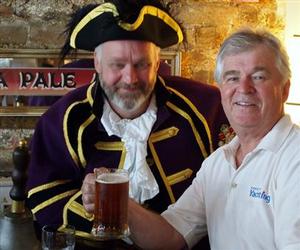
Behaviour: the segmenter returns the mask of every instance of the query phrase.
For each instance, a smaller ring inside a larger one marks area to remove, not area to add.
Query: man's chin
[[[127,101],[121,100],[123,101],[117,100],[119,101],[113,101],[114,105],[115,105],[120,109],[124,110],[125,111],[131,112],[138,109],[142,104],[144,102],[140,100],[136,101],[134,101],[131,99]]]

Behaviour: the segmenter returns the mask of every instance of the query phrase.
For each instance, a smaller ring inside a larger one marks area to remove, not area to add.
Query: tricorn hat
[[[80,49],[92,51],[100,44],[108,41],[117,40],[135,40],[148,41],[152,42],[162,49],[182,42],[183,36],[180,26],[167,12],[160,4],[159,2],[154,0],[150,1],[142,0],[118,0],[116,1],[108,1],[105,3],[98,5],[93,5],[86,9],[84,14],[81,13],[79,18],[77,17],[75,23],[73,23],[69,30],[69,46],[75,49]]]

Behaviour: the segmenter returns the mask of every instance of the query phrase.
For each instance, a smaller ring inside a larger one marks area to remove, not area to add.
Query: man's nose
[[[251,78],[252,77],[250,77],[244,76],[246,77],[241,77],[240,82],[238,86],[238,90],[243,93],[249,93],[254,91],[254,84]]]
[[[132,65],[126,65],[125,69],[124,67],[123,76],[123,81],[128,84],[134,83],[137,82],[137,72],[136,68]]]

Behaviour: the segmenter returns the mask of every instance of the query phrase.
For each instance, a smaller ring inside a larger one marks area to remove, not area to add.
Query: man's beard
[[[120,82],[115,85],[108,87],[106,83],[102,80],[100,76],[99,75],[100,84],[109,102],[114,105],[121,109],[129,111],[132,111],[137,109],[144,103],[148,100],[153,90],[155,84],[146,84],[142,82],[138,82],[129,84],[123,83],[125,82]],[[120,89],[134,89],[135,91],[131,93],[122,93],[122,94],[117,91]]]

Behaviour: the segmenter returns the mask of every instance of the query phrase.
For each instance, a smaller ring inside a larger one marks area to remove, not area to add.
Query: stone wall
[[[228,34],[240,27],[248,25],[255,27],[266,27],[282,37],[284,27],[283,22],[277,14],[276,0],[164,0],[165,4],[169,6],[173,15],[182,26],[185,36],[185,42],[178,47],[171,48],[171,50],[180,51],[182,55],[181,70],[181,75],[208,83],[213,83],[214,60],[220,44]],[[98,1],[70,0],[0,0],[0,51],[4,52],[8,49],[59,49],[64,41],[62,33],[69,16],[73,11],[84,4],[97,2]],[[31,117],[0,117],[0,176],[9,174],[12,168],[11,154],[21,138],[29,138],[33,132],[37,117]]]
[[[164,0],[164,3],[169,6],[173,15],[182,25],[185,35],[185,42],[177,48],[172,48],[173,50],[179,49],[182,53],[182,76],[194,78],[203,82],[212,83],[213,79],[214,60],[220,44],[228,34],[240,27],[248,25],[254,27],[266,27],[281,36],[284,27],[281,18],[276,15],[277,11],[276,0],[169,0]],[[0,5],[0,49],[11,48],[28,48],[33,49],[40,48],[51,49],[60,47],[64,39],[61,34],[68,19],[68,15],[74,10],[83,5],[88,3],[103,2],[101,1],[67,0],[1,0]]]

